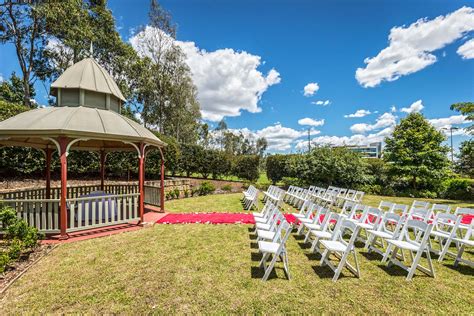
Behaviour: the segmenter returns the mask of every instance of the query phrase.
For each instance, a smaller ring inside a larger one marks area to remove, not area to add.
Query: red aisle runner
[[[254,224],[255,222],[252,214],[248,213],[171,213],[173,214],[168,214],[157,221],[157,223],[162,224],[178,224],[193,223],[216,224],[234,224],[238,223],[247,224]],[[287,220],[292,223],[295,221],[295,217],[291,214],[284,214]]]

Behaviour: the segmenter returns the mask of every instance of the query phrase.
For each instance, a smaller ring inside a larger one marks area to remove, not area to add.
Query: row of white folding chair
[[[264,202],[268,201],[266,200],[270,200],[275,204],[279,206],[286,192],[278,187],[276,186],[271,185],[264,193]]]
[[[298,208],[301,207],[308,198],[308,189],[301,188],[299,187],[295,187],[294,192],[287,194],[289,196],[286,202],[291,205],[292,205]]]
[[[257,189],[252,185],[251,184],[247,190],[242,193],[244,194],[243,201],[244,205],[244,209],[249,210],[253,207],[257,208],[258,210],[258,196],[259,190]]]

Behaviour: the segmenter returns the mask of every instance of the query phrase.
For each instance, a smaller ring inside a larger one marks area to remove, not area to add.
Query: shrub
[[[9,264],[11,260],[8,254],[4,252],[1,252],[0,255],[0,273],[2,273],[4,272],[6,268]]]
[[[221,187],[221,188],[223,191],[230,192],[232,191],[232,186],[229,184],[227,184]]]
[[[290,155],[272,155],[267,157],[266,162],[266,171],[267,177],[271,180],[274,185],[279,181],[281,181],[284,177],[288,176],[288,171]]]
[[[210,182],[209,181],[205,181],[201,183],[198,189],[198,194],[202,196],[207,195],[213,193],[216,189],[214,185]]]
[[[186,198],[188,198],[190,194],[190,191],[186,189],[186,190],[183,191],[185,199]]]
[[[238,177],[249,181],[254,182],[258,179],[259,175],[259,165],[260,157],[257,155],[243,155],[236,157],[233,168],[233,173]]]
[[[472,200],[474,196],[474,179],[462,178],[453,178],[455,179],[450,179],[445,182],[445,188],[443,193],[443,197],[450,199],[465,200]]]

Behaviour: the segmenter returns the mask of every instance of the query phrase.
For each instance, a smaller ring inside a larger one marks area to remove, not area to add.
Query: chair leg
[[[443,261],[445,256],[448,251],[451,244],[451,237],[450,237],[445,240],[445,244],[443,246],[440,239],[440,244],[442,247],[442,249],[440,255],[438,259],[438,262],[442,262]]]
[[[431,273],[431,275],[434,279],[436,277],[435,275],[435,271],[433,265],[431,256],[429,248],[426,252],[427,252],[428,266]]]
[[[356,251],[354,250],[353,252],[355,264],[356,269],[357,273],[357,277],[360,278],[361,276],[360,272],[360,268],[358,259]]]
[[[270,274],[273,269],[275,264],[278,257],[278,255],[274,255],[270,263],[265,270],[265,273],[262,279],[262,281],[266,281],[268,278]]]
[[[421,259],[421,257],[423,252],[420,248],[420,250],[418,250],[411,266],[409,269],[409,272],[407,277],[406,280],[410,281],[412,278],[419,264],[419,262]]]
[[[311,231],[312,230],[308,230],[305,237],[304,243],[307,243],[309,239]]]
[[[284,268],[286,272],[287,276],[289,280],[291,279],[290,272],[289,268],[288,257],[286,252],[283,253],[283,258]]]
[[[333,282],[337,281],[342,270],[346,264],[348,253],[349,255],[350,250],[346,250],[341,258],[337,268],[335,272],[335,274],[332,280]]]
[[[465,247],[465,245],[461,245],[458,251],[458,253],[454,262],[454,266],[456,267],[458,266],[460,261],[461,261],[462,255],[464,251]]]
[[[265,262],[267,259],[269,254],[267,253],[263,253],[262,258],[259,264],[259,267],[264,267]]]

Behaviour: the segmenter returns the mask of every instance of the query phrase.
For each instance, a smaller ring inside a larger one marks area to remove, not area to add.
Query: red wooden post
[[[164,211],[165,207],[165,202],[164,183],[164,172],[165,174],[164,161],[165,163],[163,152],[161,148],[159,148],[161,156],[161,160],[160,179],[160,208],[162,212]]]
[[[50,199],[51,195],[51,183],[50,185],[51,179],[51,162],[52,154],[53,150],[50,148],[46,148],[45,152],[46,154],[46,171],[45,169],[46,175],[45,174],[46,180],[46,199]]]
[[[105,163],[106,157],[105,152],[106,151],[102,150],[100,152],[100,167],[101,185],[101,191],[104,191],[104,187],[105,171]]]
[[[61,137],[58,139],[60,147],[60,153],[61,175],[61,185],[60,208],[60,239],[66,239],[68,238],[66,230],[67,230],[67,208],[66,204],[67,194],[67,147],[69,140],[65,137]]]
[[[140,222],[142,222],[143,224],[144,216],[144,164],[145,154],[144,149],[145,147],[143,143],[141,143],[139,149],[139,197],[140,195],[139,202],[139,206]]]

